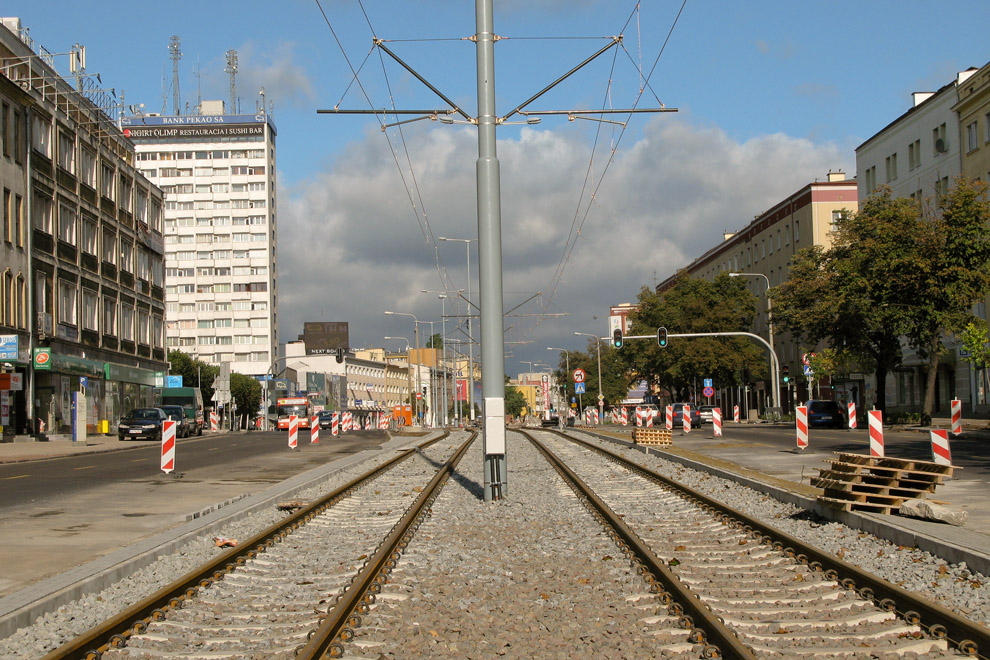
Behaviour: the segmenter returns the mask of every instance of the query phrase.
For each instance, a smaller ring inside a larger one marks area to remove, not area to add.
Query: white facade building
[[[277,248],[275,127],[270,115],[224,115],[222,101],[203,102],[203,115],[124,117],[124,133],[136,143],[140,171],[165,192],[166,308],[166,338],[168,350],[178,349],[208,363],[229,362],[232,371],[247,375],[264,375],[275,359],[277,345]]]

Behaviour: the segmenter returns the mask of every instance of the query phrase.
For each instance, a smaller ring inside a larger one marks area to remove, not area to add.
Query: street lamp
[[[408,390],[407,394],[410,398],[414,396],[412,385],[411,362],[409,353],[410,345],[407,338],[399,336],[386,336],[383,340],[401,340],[405,342],[405,346],[407,361],[407,368],[406,366],[407,376]],[[386,376],[387,374],[387,364],[386,366]],[[404,403],[403,405],[403,411],[404,409]]]
[[[471,300],[471,278],[470,255],[470,243],[478,239],[467,239],[444,237],[439,237],[439,241],[464,242],[466,247],[467,263],[467,297],[468,309],[467,324],[469,345],[468,359],[469,357],[469,378],[468,401],[471,421],[475,419],[474,401],[473,397],[474,379],[472,321],[473,313],[471,309],[472,305]]]
[[[574,335],[591,337],[596,340],[598,375],[598,393],[599,419],[603,419],[604,400],[602,388],[600,350],[600,346],[602,338],[593,334],[578,332],[575,331]]]
[[[449,296],[449,291],[440,291],[420,290],[424,293],[436,293],[441,301],[442,309],[441,323],[442,325],[442,348],[442,372],[443,376],[442,387],[444,404],[443,405],[443,415],[444,425],[449,425],[448,410],[448,402],[447,373],[448,363],[446,355],[446,348],[447,342],[445,326],[446,315],[445,310],[445,301]],[[461,293],[463,289],[454,291],[454,293]]]
[[[389,311],[385,311],[384,315],[399,315],[412,317],[415,321],[414,326],[414,334],[417,353],[416,378],[416,386],[417,390],[415,395],[417,420],[421,422],[421,410],[419,394],[419,388],[421,385],[421,376],[420,365],[421,359],[419,345],[419,339],[418,326],[419,322],[416,316],[410,313],[404,313]]]
[[[766,288],[765,295],[767,302],[767,315],[768,337],[774,364],[776,364],[779,372],[779,362],[776,355],[774,345],[772,317],[772,302],[768,294],[770,286],[770,280],[764,273],[750,273],[730,272],[728,277],[748,277],[763,278],[766,283]],[[779,373],[773,374],[773,387],[774,405],[779,407],[781,404],[779,393]]]
[[[555,350],[564,352],[565,356],[565,365],[564,388],[563,386],[564,394],[564,402],[566,408],[569,404],[567,397],[567,387],[568,378],[570,378],[569,357],[569,353],[567,349],[552,347],[547,347],[547,350]]]

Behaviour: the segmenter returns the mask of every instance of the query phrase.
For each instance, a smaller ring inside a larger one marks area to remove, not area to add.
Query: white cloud
[[[554,360],[546,345],[585,348],[572,331],[607,333],[608,305],[634,301],[641,287],[664,279],[722,240],[723,231],[741,229],[758,214],[833,168],[851,167],[851,155],[832,145],[820,145],[776,133],[737,143],[719,129],[696,125],[685,114],[652,118],[637,137],[632,127],[618,150],[575,245],[550,310],[568,312],[568,317],[540,320],[535,317],[506,319],[513,328],[507,339],[534,342],[510,347],[516,359]],[[392,155],[377,129],[371,129],[336,159],[331,170],[319,172],[293,190],[281,190],[279,242],[279,313],[283,338],[294,339],[305,320],[350,321],[352,345],[380,345],[385,334],[411,336],[411,320],[383,316],[386,308],[440,321],[440,302],[419,290],[441,288],[431,247],[403,189]],[[559,131],[526,129],[497,145],[501,169],[503,281],[507,309],[550,284],[576,216],[579,225],[587,202],[578,202],[591,151],[583,134],[574,127]],[[477,147],[475,130],[431,126],[406,130],[407,145],[434,236],[476,237],[475,166]],[[440,254],[455,288],[466,287],[464,244],[440,243]],[[594,179],[600,177],[608,152],[595,158]],[[477,273],[476,243],[471,265]],[[509,360],[509,371],[515,373],[517,362]]]

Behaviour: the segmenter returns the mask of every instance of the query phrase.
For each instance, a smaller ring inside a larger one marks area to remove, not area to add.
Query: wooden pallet
[[[830,468],[819,468],[819,477],[811,479],[811,485],[824,489],[818,500],[833,508],[848,511],[868,511],[886,514],[896,513],[905,501],[934,493],[937,486],[943,483],[943,478],[952,478],[954,467],[927,461],[920,461],[836,452],[837,458],[828,460]],[[937,504],[947,504],[936,500],[929,500]]]
[[[672,445],[671,431],[664,428],[641,427],[633,429],[632,436],[633,441],[637,444],[667,446]]]

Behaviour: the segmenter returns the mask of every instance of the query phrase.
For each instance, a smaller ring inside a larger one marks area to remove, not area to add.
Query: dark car
[[[807,402],[808,414],[808,423],[809,427],[820,427],[843,428],[845,425],[845,418],[837,402],[826,400],[812,400]]]
[[[174,405],[164,405],[160,407],[166,414],[169,420],[176,422],[176,438],[188,438],[192,433],[193,427],[190,420],[186,417],[185,412],[182,406]]]
[[[133,410],[120,420],[118,427],[118,436],[120,440],[135,439],[161,440],[162,424],[168,417],[164,410],[160,408],[139,408]]]
[[[318,412],[319,424],[320,429],[330,429],[332,426],[332,420],[334,413],[333,411],[323,411],[319,413]]]
[[[689,411],[690,424],[692,428],[700,428],[702,425],[702,419],[700,415],[698,407],[685,403],[672,403],[673,412],[672,421],[674,429],[683,427],[683,412],[685,406],[690,406]]]

